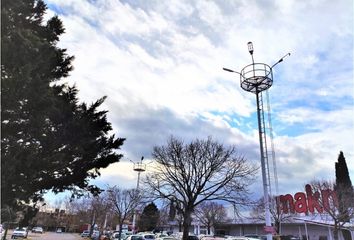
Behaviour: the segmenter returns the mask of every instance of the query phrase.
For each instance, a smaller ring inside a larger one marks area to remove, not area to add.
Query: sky
[[[133,171],[133,161],[138,162],[143,155],[148,170],[153,161],[151,154],[153,147],[164,145],[171,135],[188,142],[197,138],[204,139],[209,136],[226,145],[235,145],[240,155],[260,165],[256,101],[255,94],[241,90],[239,75],[224,71],[223,67],[230,68],[238,72],[252,61],[246,45],[249,41],[253,41],[255,62],[265,63],[271,66],[287,53],[292,53],[273,69],[273,86],[268,90],[271,110],[273,137],[279,187],[278,194],[292,194],[304,190],[304,185],[314,179],[335,180],[335,165],[340,151],[344,152],[351,178],[354,182],[354,91],[353,68],[353,1],[349,0],[269,0],[170,0],[166,1],[122,0],[45,0],[48,6],[47,18],[56,14],[63,22],[66,32],[61,36],[58,46],[67,49],[68,55],[75,55],[74,69],[64,82],[78,87],[80,101],[91,103],[103,96],[108,96],[102,108],[108,111],[108,119],[113,125],[112,134],[126,139],[121,151],[125,156],[122,160],[101,171],[102,176],[92,182],[100,186],[115,185],[126,188],[135,187],[137,182],[137,173]],[[262,193],[262,184],[259,170],[257,181],[250,187],[255,197]],[[46,199],[53,200],[53,195],[48,194]]]

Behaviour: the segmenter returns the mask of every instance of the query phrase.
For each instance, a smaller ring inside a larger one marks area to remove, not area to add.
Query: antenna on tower
[[[272,233],[274,230],[271,225],[270,206],[269,198],[271,194],[271,180],[269,162],[269,155],[273,162],[273,167],[276,192],[278,191],[278,185],[273,138],[268,90],[273,85],[273,74],[272,69],[278,64],[283,61],[285,57],[290,56],[290,53],[284,55],[281,59],[271,66],[264,63],[255,63],[253,54],[254,50],[252,41],[247,43],[249,53],[252,58],[252,64],[247,65],[239,72],[233,70],[228,68],[222,68],[226,71],[236,73],[240,75],[240,84],[241,88],[256,95],[258,127],[259,132],[260,152],[264,198],[266,225],[264,229],[267,234],[267,240],[272,240]],[[268,118],[268,122],[265,121],[264,104],[262,92],[266,91],[267,95],[266,99],[267,103]],[[267,131],[270,136],[270,147],[267,137]]]

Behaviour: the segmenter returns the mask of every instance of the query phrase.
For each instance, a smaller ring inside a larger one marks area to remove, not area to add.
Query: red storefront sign
[[[328,211],[332,206],[336,207],[338,206],[338,202],[335,190],[328,189],[314,192],[313,193],[311,185],[307,184],[305,187],[305,192],[298,192],[293,196],[289,194],[277,196],[277,203],[278,209],[282,212],[286,214],[290,212],[293,213],[314,213],[316,209],[317,213],[323,213],[323,211]]]

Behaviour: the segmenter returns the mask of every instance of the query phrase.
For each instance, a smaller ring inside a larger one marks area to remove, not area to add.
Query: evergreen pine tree
[[[159,217],[159,211],[156,205],[153,202],[149,204],[143,209],[142,215],[141,213],[140,219],[138,223],[138,227],[139,231],[152,231],[156,229],[158,223]]]
[[[338,200],[340,218],[338,219],[342,222],[346,222],[350,220],[349,218],[348,208],[353,207],[354,201],[354,196],[353,187],[350,178],[348,169],[344,155],[342,151],[341,151],[338,158],[338,162],[335,163],[336,181],[336,189]]]
[[[43,19],[46,9],[45,3],[41,0],[4,0],[1,4],[1,44],[2,48],[1,61],[1,100],[2,104],[1,115],[1,212],[2,220],[6,222],[6,211],[16,211],[21,210],[27,215],[23,219],[27,220],[37,212],[31,208],[39,201],[43,199],[43,194],[49,190],[56,192],[71,190],[74,196],[86,191],[97,193],[101,190],[97,187],[89,184],[89,180],[95,178],[100,174],[99,169],[107,167],[111,163],[118,162],[122,155],[116,152],[125,140],[109,134],[112,128],[106,117],[107,111],[98,111],[105,98],[104,97],[89,105],[78,101],[76,87],[70,87],[58,81],[67,76],[72,69],[73,56],[67,56],[66,49],[57,48],[60,34],[64,33],[64,28],[59,18],[55,16],[44,23]]]

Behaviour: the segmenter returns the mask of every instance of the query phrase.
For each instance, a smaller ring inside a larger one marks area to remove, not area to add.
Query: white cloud
[[[332,1],[326,0],[310,1],[237,1],[182,1],[144,2],[137,5],[123,1],[72,1],[46,0],[59,10],[59,17],[63,20],[66,31],[59,44],[75,56],[74,69],[68,81],[78,86],[80,98],[89,103],[104,95],[109,95],[104,107],[109,110],[108,116],[118,136],[128,138],[122,149],[127,157],[137,160],[142,155],[149,157],[153,146],[163,144],[171,134],[190,140],[196,137],[213,136],[222,142],[239,146],[240,153],[253,161],[259,159],[258,133],[255,124],[248,119],[256,112],[255,96],[240,89],[238,75],[222,71],[223,66],[239,71],[252,61],[247,49],[247,41],[253,41],[255,49],[255,60],[271,65],[288,52],[292,54],[274,69],[274,83],[270,91],[275,135],[276,152],[279,157],[278,172],[281,188],[290,192],[303,189],[303,183],[317,176],[334,178],[334,163],[340,150],[344,151],[352,179],[354,174],[352,161],[354,157],[352,135],[354,129],[353,112],[354,87],[353,82],[353,16],[352,3],[348,0]],[[129,164],[122,162],[105,169],[99,181],[112,183],[129,182],[136,183],[136,176],[129,171]],[[297,134],[291,134],[296,128],[301,128]]]
[[[200,0],[196,3],[199,15],[202,21],[206,22],[209,26],[213,27],[223,24],[222,13],[218,6],[215,2],[209,1],[204,1]]]

